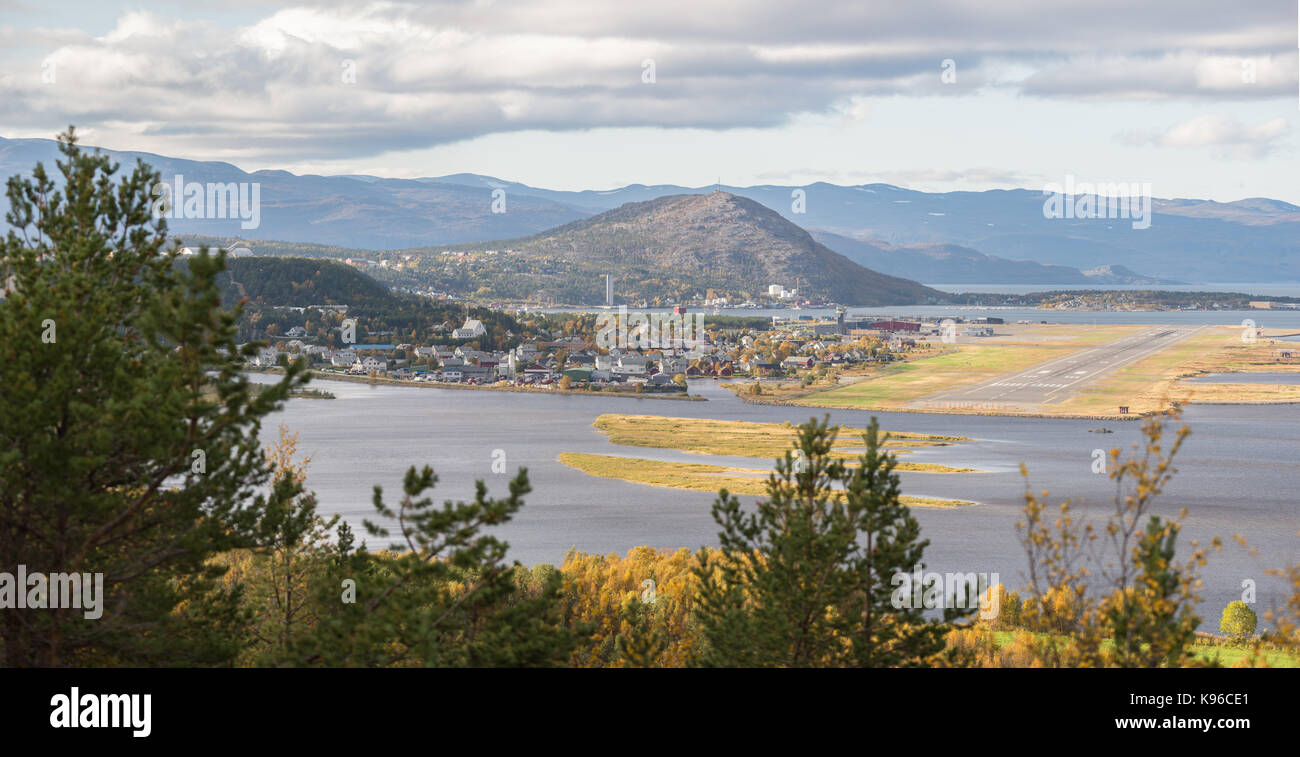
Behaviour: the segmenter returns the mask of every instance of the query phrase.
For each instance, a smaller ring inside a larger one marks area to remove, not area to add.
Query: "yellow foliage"
[[[662,635],[668,641],[657,662],[660,667],[683,667],[695,641],[688,622],[698,588],[690,570],[695,561],[695,554],[684,548],[673,551],[640,546],[629,550],[626,556],[588,554],[570,550],[562,565],[566,613],[573,622],[594,624],[594,634],[588,642],[573,654],[574,666],[599,667],[621,664],[616,649],[619,636],[627,637],[635,632],[646,631]],[[630,617],[638,608],[642,604],[647,619],[648,629],[633,629]]]

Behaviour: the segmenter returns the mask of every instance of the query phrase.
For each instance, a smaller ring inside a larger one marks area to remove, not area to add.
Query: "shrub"
[[[1250,609],[1243,601],[1233,601],[1226,606],[1221,617],[1220,632],[1235,637],[1244,637],[1254,634],[1257,626],[1257,617],[1255,612]]]

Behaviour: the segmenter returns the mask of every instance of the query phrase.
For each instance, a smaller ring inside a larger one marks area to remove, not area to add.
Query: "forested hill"
[[[282,257],[227,258],[227,271],[221,277],[224,304],[228,307],[247,297],[240,325],[240,341],[273,338],[294,326],[304,326],[309,342],[339,346],[331,340],[343,316],[338,313],[322,315],[320,311],[299,312],[283,309],[327,305],[347,305],[347,317],[355,319],[360,342],[401,342],[424,343],[447,340],[452,329],[461,325],[468,316],[465,303],[440,301],[388,290],[383,284],[346,265],[322,259]],[[468,315],[482,321],[488,333],[465,344],[483,349],[507,346],[523,327],[508,314],[476,307]]]
[[[353,307],[395,305],[398,298],[384,285],[344,264],[321,259],[280,257],[227,258],[227,272],[222,276],[223,302],[228,306],[246,296],[250,304],[272,306],[346,305]]]

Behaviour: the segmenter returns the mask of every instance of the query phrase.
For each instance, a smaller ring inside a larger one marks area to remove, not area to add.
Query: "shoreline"
[[[309,370],[310,380],[322,380],[422,388],[505,392],[535,394],[553,396],[591,396],[678,401],[708,401],[706,397],[681,393],[668,394],[651,392],[639,393],[628,391],[598,391],[579,389],[562,390],[558,389],[544,390],[516,386],[476,385],[457,383],[429,382],[420,382],[365,376],[352,376]],[[248,368],[248,372],[278,375],[283,373],[282,369],[270,369]]]

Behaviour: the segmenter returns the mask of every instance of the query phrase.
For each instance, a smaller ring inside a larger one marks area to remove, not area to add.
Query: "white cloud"
[[[505,131],[646,127],[722,129],[781,126],[810,113],[855,122],[870,118],[867,100],[882,96],[976,96],[990,89],[1060,99],[1180,98],[1213,101],[1268,98],[1295,93],[1296,53],[1287,9],[1182,0],[1154,0],[1136,6],[1119,0],[1073,0],[1056,4],[1051,13],[1025,14],[1019,2],[946,0],[900,5],[841,0],[809,8],[783,1],[611,3],[604,0],[527,1],[515,2],[374,3],[358,7],[328,2],[269,9],[236,28],[198,19],[185,8],[123,14],[111,30],[97,37],[75,29],[1,27],[0,131],[47,134],[71,122],[98,131],[117,146],[225,159],[319,160],[422,148]],[[957,61],[957,84],[941,84],[941,60]],[[656,61],[656,83],[641,83],[641,61]],[[42,81],[41,62],[54,61],[57,81]],[[342,81],[343,61],[355,62],[356,83]],[[1242,82],[1241,60],[1254,62],[1254,82]]]
[[[1121,141],[1131,145],[1189,149],[1210,148],[1219,156],[1241,159],[1259,159],[1265,157],[1278,147],[1280,141],[1290,130],[1289,122],[1283,118],[1275,118],[1252,127],[1244,125],[1232,118],[1216,114],[1206,114],[1179,123],[1162,132],[1129,132],[1118,135]]]

